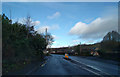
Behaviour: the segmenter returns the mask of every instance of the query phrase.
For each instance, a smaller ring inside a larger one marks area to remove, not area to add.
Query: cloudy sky
[[[32,23],[33,23],[36,25],[34,29],[38,31],[38,33],[43,33],[45,32],[45,28],[48,28],[48,32],[54,37],[54,42],[52,46],[53,47],[57,47],[70,46],[78,44],[81,42],[83,44],[92,44],[98,42],[100,42],[107,32],[114,30],[118,31],[117,30],[118,26],[118,3],[116,2],[101,2],[103,3],[97,2],[56,2],[36,2],[38,3],[33,2],[29,3],[30,2],[3,2],[2,5],[2,13],[5,13],[9,18],[10,16],[10,9],[11,11],[11,20],[12,18],[13,22],[18,21],[22,23],[23,23],[23,19],[29,14],[31,17],[33,21]]]

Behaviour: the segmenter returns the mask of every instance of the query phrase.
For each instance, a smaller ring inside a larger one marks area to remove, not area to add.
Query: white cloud
[[[48,19],[52,19],[56,18],[60,16],[60,12],[57,12],[52,15],[50,16],[47,16]]]
[[[78,40],[73,40],[72,43],[80,43],[80,42],[79,38]]]
[[[52,35],[52,36],[55,40],[56,36],[56,35]]]
[[[50,30],[55,30],[59,29],[59,25],[54,25],[50,26],[41,26],[37,29],[38,33],[44,33],[46,28],[47,28],[48,32]]]
[[[43,26],[37,29],[38,33],[44,33],[46,28],[47,28],[48,31],[50,28],[49,26]]]
[[[76,23],[74,27],[72,27],[69,33],[72,35],[78,35],[80,38],[85,39],[98,39],[103,38],[106,33],[113,30],[117,30],[118,26],[118,24],[117,17],[106,17],[100,18],[100,17],[96,19],[89,24],[88,24],[81,22]]]
[[[40,23],[40,21],[33,21],[32,24],[37,25],[41,24]]]
[[[24,24],[24,22],[22,22],[26,19],[24,17],[22,18],[18,18],[12,19],[12,23],[18,22],[19,23]]]
[[[86,23],[90,23],[94,18],[92,18],[84,20]]]
[[[62,47],[64,46],[52,45],[51,48],[57,48]]]
[[[21,18],[17,19],[19,18],[13,19],[12,20],[13,23],[17,22],[23,24],[27,23],[26,22],[26,18],[25,17]],[[31,23],[31,25],[35,25],[35,26],[40,24],[40,21],[36,20],[38,21],[33,21],[32,20],[31,18],[30,21],[32,21]]]
[[[64,47],[68,47],[68,45],[52,45],[51,48],[57,48]]]
[[[55,39],[57,39],[59,38],[55,35],[53,35],[51,36]]]
[[[56,41],[56,39],[60,39],[61,38],[57,36],[52,34],[52,36]]]
[[[80,39],[75,39],[77,40],[72,40],[70,43],[70,45],[76,45],[80,44],[81,40],[80,42]]]
[[[30,19],[32,22],[31,22],[31,25],[39,27],[38,29],[35,28],[36,31],[38,31],[38,33],[44,33],[46,28],[48,29],[48,32],[49,30],[56,30],[60,28],[58,24],[55,24],[51,26],[45,25],[45,26],[40,26],[40,21],[37,20],[37,21],[32,21],[32,19]],[[25,22],[26,21],[26,18],[24,17],[23,18],[19,18],[20,19],[16,18],[16,19],[12,19],[12,22],[15,23],[15,22],[18,22],[18,23],[25,24],[26,22]],[[40,26],[40,27],[39,26]]]
[[[56,41],[52,42],[55,43],[56,43]]]

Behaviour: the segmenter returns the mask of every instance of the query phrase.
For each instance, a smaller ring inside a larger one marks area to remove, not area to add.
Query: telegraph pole
[[[48,43],[47,38],[47,27],[45,30],[46,37],[45,35],[46,43]],[[48,44],[46,47],[46,51],[47,53],[47,48]]]
[[[120,22],[118,21],[118,32],[120,35]],[[119,20],[120,20],[120,9],[118,9],[118,20]],[[118,7],[120,7],[120,0],[118,3]],[[118,39],[118,43],[120,40],[119,39],[119,35],[117,39]]]
[[[47,27],[45,30],[46,38],[46,43],[47,41]]]
[[[80,43],[80,55],[81,53],[81,41]]]

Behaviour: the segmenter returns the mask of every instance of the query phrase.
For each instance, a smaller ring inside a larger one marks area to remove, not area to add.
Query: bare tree
[[[24,23],[25,23],[27,30],[28,28],[27,37],[26,37],[28,40],[28,36],[30,29],[30,28],[32,25],[32,20],[30,15],[26,15],[28,16],[24,19]]]

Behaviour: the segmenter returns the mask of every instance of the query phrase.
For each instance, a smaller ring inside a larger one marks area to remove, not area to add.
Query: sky
[[[30,15],[33,22],[36,26],[34,27],[37,32],[38,30],[38,33],[45,33],[45,28],[47,28],[49,33],[54,37],[54,41],[51,47],[54,48],[59,47],[63,47],[76,45],[81,43],[82,44],[91,44],[95,43],[100,42],[107,33],[113,30],[117,31],[118,25],[118,3],[116,2],[2,2],[2,13],[5,13],[9,18],[10,16],[10,9],[11,11],[11,20],[12,18],[13,22],[18,21],[22,23],[23,23],[23,21],[27,15]]]

